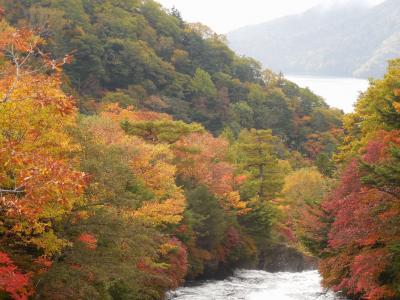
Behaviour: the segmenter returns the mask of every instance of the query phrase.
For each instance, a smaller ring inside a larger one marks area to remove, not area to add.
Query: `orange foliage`
[[[235,170],[233,165],[225,161],[225,157],[228,150],[228,143],[225,139],[219,138],[215,138],[210,134],[194,133],[190,135],[182,138],[174,145],[175,154],[177,161],[178,174],[187,180],[193,180],[198,183],[207,186],[211,192],[220,197],[221,201],[222,207],[226,208],[237,209],[242,214],[246,212],[246,203],[240,200],[240,196],[234,189],[236,183],[243,183],[246,177],[235,177],[234,172]]]
[[[85,187],[85,174],[75,170],[77,160],[71,159],[79,149],[68,133],[67,128],[75,126],[76,111],[73,99],[62,92],[60,74],[56,74],[52,76],[38,72],[29,65],[29,58],[36,54],[43,59],[44,64],[50,63],[47,55],[40,53],[37,47],[42,41],[27,29],[16,30],[3,24],[7,28],[0,33],[0,56],[7,57],[11,56],[12,62],[6,62],[1,66],[0,87],[0,153],[0,205],[5,215],[18,220],[9,232],[21,236],[24,243],[32,244],[46,252],[53,253],[59,251],[64,242],[56,238],[51,228],[51,220],[65,216],[80,199]],[[51,64],[59,64],[53,60]]]
[[[53,265],[53,261],[48,258],[44,256],[41,256],[34,260],[34,263],[38,265],[40,269],[38,270],[38,274],[47,272],[52,266]]]
[[[223,139],[215,138],[210,134],[205,134],[195,133],[181,139],[174,146],[176,156],[178,160],[178,174],[185,178],[192,179],[209,187],[212,191],[221,195],[232,190],[231,184],[233,181],[233,167],[223,161],[227,151],[228,143]]]
[[[95,250],[97,247],[97,240],[93,234],[87,233],[83,233],[76,239],[79,241],[85,244],[87,249],[90,250]]]
[[[10,295],[12,299],[19,300],[27,300],[30,295],[32,295],[32,289],[29,282],[30,278],[30,274],[22,274],[19,270],[13,263],[6,253],[0,251],[0,290],[4,291]]]
[[[307,142],[305,142],[303,146],[305,150],[306,150],[310,157],[315,159],[320,152],[322,151],[324,146],[321,140],[321,136],[317,134],[311,134],[307,136]]]
[[[101,114],[101,118],[90,122],[89,130],[99,143],[121,147],[126,151],[129,162],[133,175],[153,194],[154,198],[150,201],[145,202],[140,208],[132,212],[130,211],[126,214],[140,219],[149,224],[156,226],[164,224],[175,224],[181,221],[186,202],[182,190],[176,186],[175,181],[176,168],[172,163],[174,156],[168,145],[162,144],[151,144],[140,138],[135,136],[129,136],[123,131],[120,125],[121,120],[128,120],[132,122],[142,119],[143,114],[129,109],[122,109],[117,105],[109,105],[107,110]]]
[[[244,215],[251,211],[251,208],[248,208],[246,202],[245,202],[240,199],[240,195],[238,191],[232,191],[234,192],[226,193],[222,199],[221,204],[222,208],[223,208],[227,211],[233,210],[237,212],[238,215]]]
[[[132,105],[124,109],[120,107],[118,103],[111,103],[113,104],[108,104],[103,107],[100,113],[100,115],[118,122],[127,121],[137,122],[142,121],[153,121],[168,120],[172,120],[172,117],[168,115],[163,113],[159,113],[151,111],[136,111]]]
[[[154,261],[148,258],[144,258],[138,262],[137,267],[141,270],[152,276],[151,279],[151,284],[161,285],[167,289],[174,289],[180,286],[183,282],[188,270],[187,249],[180,241],[175,238],[171,238],[167,243],[163,244],[159,250],[159,261]]]
[[[178,224],[182,220],[185,207],[185,198],[181,195],[177,195],[179,196],[173,199],[168,199],[160,203],[156,202],[147,202],[140,208],[133,213],[133,216],[142,220],[151,225],[174,224]]]
[[[4,56],[9,48],[17,52],[21,52],[25,53],[29,52],[34,51],[39,44],[43,41],[30,30],[26,28],[16,29],[9,27],[0,33],[0,57],[4,57]]]

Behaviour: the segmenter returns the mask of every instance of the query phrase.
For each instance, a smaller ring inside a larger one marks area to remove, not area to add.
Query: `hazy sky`
[[[259,23],[287,15],[292,14],[299,13],[308,9],[316,5],[331,3],[339,3],[353,1],[361,1],[359,0],[157,0],[167,8],[175,6],[182,14],[184,19],[190,22],[201,22],[209,26],[218,33],[224,33],[242,26]],[[374,4],[384,1],[382,0],[364,0]]]

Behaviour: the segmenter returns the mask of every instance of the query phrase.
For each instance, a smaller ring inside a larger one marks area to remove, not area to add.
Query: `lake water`
[[[325,291],[320,284],[321,277],[317,271],[310,271],[298,273],[270,273],[262,271],[248,270],[238,270],[233,276],[221,281],[209,281],[198,284],[194,286],[183,287],[175,291],[170,292],[166,295],[168,300],[344,300],[331,292]]]
[[[360,93],[366,91],[369,84],[367,79],[347,78],[323,77],[295,75],[286,75],[285,77],[289,80],[294,82],[301,87],[308,87],[316,94],[323,97],[330,106],[339,108],[340,109],[347,113],[353,111],[353,105],[356,101]]]

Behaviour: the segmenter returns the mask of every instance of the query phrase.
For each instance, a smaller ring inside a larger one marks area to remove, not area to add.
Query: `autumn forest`
[[[204,25],[185,22],[177,10],[168,10],[151,0],[0,0],[0,299],[115,299],[150,300],[162,299],[167,291],[183,285],[187,281],[227,275],[236,268],[262,269],[274,246],[285,245],[308,257],[316,257],[324,286],[354,299],[400,299],[400,60],[392,60],[383,80],[371,80],[369,90],[360,96],[354,113],[346,114],[328,106],[322,98],[268,70],[251,58],[236,55],[227,45],[225,38]]]

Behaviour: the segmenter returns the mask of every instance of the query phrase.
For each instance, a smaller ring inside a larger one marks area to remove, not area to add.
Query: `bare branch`
[[[4,189],[0,188],[0,195],[5,194],[21,194],[25,192],[23,186],[19,186],[14,189]]]
[[[11,49],[11,51],[10,51],[15,67],[15,77],[11,86],[4,97],[0,102],[1,103],[6,103],[9,99],[14,91],[19,81],[20,77],[20,70],[21,66],[18,60],[18,56],[17,56],[14,51],[14,47],[12,44]]]

